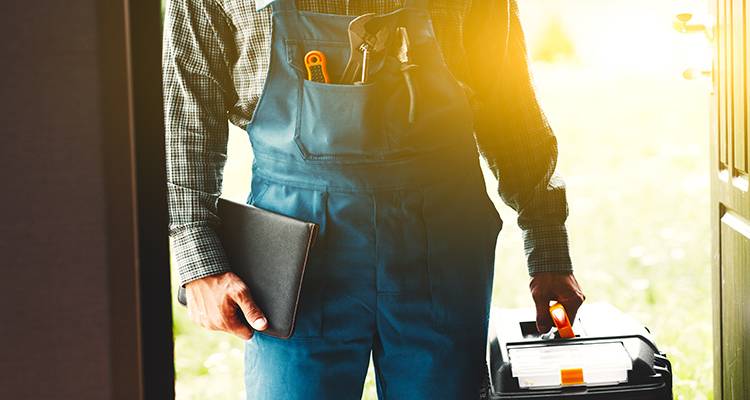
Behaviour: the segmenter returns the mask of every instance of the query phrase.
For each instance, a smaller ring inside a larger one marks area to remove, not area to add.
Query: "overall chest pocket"
[[[383,107],[379,94],[380,87],[377,83],[361,85],[349,85],[327,84],[304,80],[301,89],[298,125],[295,139],[306,157],[311,158],[364,158],[375,157],[386,152],[389,147],[382,128]]]
[[[323,42],[317,41],[287,41],[288,61],[297,70],[299,79],[299,91],[297,109],[297,120],[294,139],[302,154],[307,159],[339,159],[343,160],[378,159],[391,151],[388,136],[384,130],[385,105],[389,97],[386,83],[379,81],[360,85],[336,83],[348,60],[349,54],[348,43]],[[307,75],[303,60],[306,53],[312,50],[320,50],[326,55],[328,70],[332,83],[324,83],[307,80]]]

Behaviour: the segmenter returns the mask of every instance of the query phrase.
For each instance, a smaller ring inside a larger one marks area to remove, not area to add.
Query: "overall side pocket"
[[[324,244],[326,239],[326,195],[323,191],[291,186],[286,184],[263,178],[253,177],[253,184],[258,187],[258,195],[251,195],[252,205],[275,213],[284,215],[300,220],[314,222],[320,226],[318,237],[312,249],[304,274],[292,337],[287,340],[305,340],[319,338],[321,334],[322,324],[322,293],[325,282]]]
[[[488,219],[489,201],[483,193],[484,183],[472,173],[464,179],[453,178],[424,189],[423,215],[425,222],[428,247],[428,265],[432,289],[433,315],[435,327],[441,330],[481,333],[488,316],[494,271],[494,244],[492,237],[497,225],[492,230],[492,225]]]

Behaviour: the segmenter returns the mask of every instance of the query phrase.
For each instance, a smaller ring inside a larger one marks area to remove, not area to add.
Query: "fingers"
[[[247,289],[244,285],[240,285],[244,287],[238,287],[237,289],[230,291],[229,295],[234,300],[241,310],[245,319],[250,325],[254,329],[258,331],[262,331],[266,329],[268,324],[267,320],[263,313],[253,300]]]
[[[224,306],[214,313],[208,313],[202,308],[197,306],[188,309],[189,317],[198,325],[210,330],[228,332],[244,340],[249,340],[253,334],[253,330],[245,323],[243,318],[238,313],[237,305],[232,303]]]
[[[244,340],[249,340],[253,335],[254,330],[264,330],[267,326],[267,321],[250,296],[246,285],[235,275],[231,273],[226,273],[207,277],[186,284],[187,305],[188,317],[198,325],[208,329],[230,333]],[[253,327],[249,325],[247,321],[252,321]]]
[[[548,306],[541,306],[537,305],[537,316],[536,321],[537,331],[542,334],[549,332],[552,327],[553,322],[549,314],[549,310]]]
[[[580,307],[585,300],[585,296],[582,291],[575,277],[571,274],[567,276],[563,289],[557,299],[565,308],[571,323],[574,323],[577,312]]]
[[[533,278],[530,284],[530,289],[533,301],[534,301],[536,309],[536,323],[537,331],[541,334],[549,332],[553,325],[552,319],[549,313],[549,304],[553,297],[544,285],[538,284],[538,280]]]
[[[571,324],[574,322],[577,313],[585,298],[575,278],[572,273],[558,273],[551,272],[534,274],[530,282],[530,288],[532,296],[536,305],[537,321],[537,328],[540,333],[546,332],[553,327],[553,322],[549,313],[549,302],[554,300],[560,302],[565,309]]]
[[[553,324],[549,311],[549,303],[550,299],[545,296],[537,296],[533,298],[536,305],[536,322],[537,330],[540,334],[548,332],[552,328]]]
[[[558,301],[562,304],[565,309],[571,323],[573,324],[578,310],[582,304],[585,300],[585,296],[579,290],[574,292],[563,296],[558,296]]]
[[[224,326],[220,329],[218,329],[232,334],[244,340],[249,340],[253,335],[253,329],[248,326],[244,321],[238,314],[237,308],[233,308],[230,315],[225,315],[223,322],[224,322]]]

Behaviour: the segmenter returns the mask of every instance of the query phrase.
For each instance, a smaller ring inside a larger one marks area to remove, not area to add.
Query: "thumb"
[[[553,322],[549,313],[549,300],[535,299],[536,307],[536,322],[537,330],[540,334],[548,332],[553,326]]]
[[[241,290],[243,291],[236,292],[232,294],[232,298],[240,308],[246,320],[250,325],[251,327],[257,331],[262,331],[267,328],[268,322],[263,313],[254,301],[248,291],[249,290]]]

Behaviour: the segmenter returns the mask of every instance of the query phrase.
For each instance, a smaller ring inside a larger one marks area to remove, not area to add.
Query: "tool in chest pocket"
[[[304,59],[306,68],[308,75],[308,80],[323,83],[330,83],[329,76],[327,70],[327,63],[325,55],[323,52],[316,50],[312,50],[306,54]]]
[[[409,99],[408,121],[411,125],[415,121],[416,107],[416,87],[412,71],[418,67],[412,60],[410,53],[411,41],[406,26],[397,26],[399,19],[397,14],[378,15],[370,13],[359,16],[350,22],[348,30],[350,49],[350,56],[339,82],[343,84],[365,84],[371,82],[375,74],[381,70],[389,57],[393,57],[398,64],[408,92]]]
[[[382,60],[391,35],[395,28],[395,19],[390,16],[379,16],[373,13],[360,15],[349,23],[348,33],[350,45],[350,57],[340,80],[341,83],[350,83],[359,84],[368,83],[371,74],[377,71]],[[355,79],[359,73],[359,80]],[[373,68],[377,62],[377,67]]]
[[[401,64],[401,69],[407,88],[409,95],[409,109],[408,120],[410,124],[415,122],[416,94],[414,83],[410,72],[418,66],[411,63],[409,55],[410,41],[406,27],[399,27],[398,31],[400,38],[400,44],[398,52],[398,59]]]

